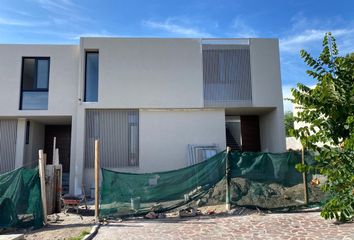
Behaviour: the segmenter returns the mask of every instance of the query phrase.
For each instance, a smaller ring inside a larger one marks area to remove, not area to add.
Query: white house
[[[82,182],[88,190],[93,183],[93,141],[100,138],[102,167],[132,172],[148,172],[170,170],[184,167],[191,163],[191,156],[195,154],[195,162],[208,155],[213,148],[221,151],[228,145],[244,151],[258,151],[281,152],[285,150],[285,140],[278,39],[224,39],[102,38],[80,38],[80,45],[24,45],[0,44],[0,172],[8,171],[17,167],[37,165],[38,149],[43,149],[48,155],[48,164],[52,161],[53,137],[56,137],[64,172],[64,185],[70,186],[70,193],[80,193]]]

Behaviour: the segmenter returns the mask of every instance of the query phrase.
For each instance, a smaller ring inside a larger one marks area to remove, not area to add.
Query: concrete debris
[[[199,207],[203,206],[207,204],[207,199],[206,198],[202,198],[198,200],[197,199],[196,205]]]
[[[154,219],[158,218],[158,214],[157,214],[154,212],[150,212],[144,216],[144,218],[149,219]]]
[[[192,207],[188,207],[179,211],[179,217],[193,217],[197,215],[198,214],[200,214],[200,211]]]
[[[51,214],[53,215],[49,215],[47,216],[48,222],[53,223],[55,223],[59,221],[63,221],[64,220],[60,220],[60,216],[57,214]]]

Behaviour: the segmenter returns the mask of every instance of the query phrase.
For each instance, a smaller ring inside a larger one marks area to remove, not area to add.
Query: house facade
[[[0,75],[0,173],[22,166],[36,166],[38,159],[38,150],[43,148],[47,155],[47,165],[52,162],[54,136],[59,150],[60,162],[63,166],[63,183],[71,193],[80,193],[83,184],[87,192],[93,185],[94,140],[99,138],[101,151],[101,167],[132,172],[151,172],[178,169],[200,161],[218,151],[224,150],[227,145],[242,151],[256,151],[279,152],[285,151],[285,139],[278,39],[195,39],[131,38],[103,38],[89,37],[80,39],[80,45],[17,45],[1,44]]]

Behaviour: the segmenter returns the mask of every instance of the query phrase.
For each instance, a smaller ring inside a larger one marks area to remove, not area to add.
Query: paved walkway
[[[94,239],[98,240],[129,239],[162,239],[166,240],[171,239],[216,239],[220,240],[225,239],[299,239],[327,239],[354,239],[354,223],[337,225],[330,221],[323,220],[316,211],[311,213],[273,214],[262,215],[256,214],[245,216],[204,216],[196,218],[182,219],[177,218],[175,219],[170,218],[158,220],[144,220],[140,219],[134,220],[124,221],[120,223],[111,223],[100,228],[97,235]]]

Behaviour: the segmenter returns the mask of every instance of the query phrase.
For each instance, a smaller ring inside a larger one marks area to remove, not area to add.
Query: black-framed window
[[[21,92],[20,105],[20,110],[48,110],[48,94],[49,80],[50,58],[48,57],[23,57],[22,62]]]
[[[87,102],[97,102],[98,100],[98,85],[99,65],[99,52],[97,51],[87,51],[85,55],[85,86],[84,101]]]

